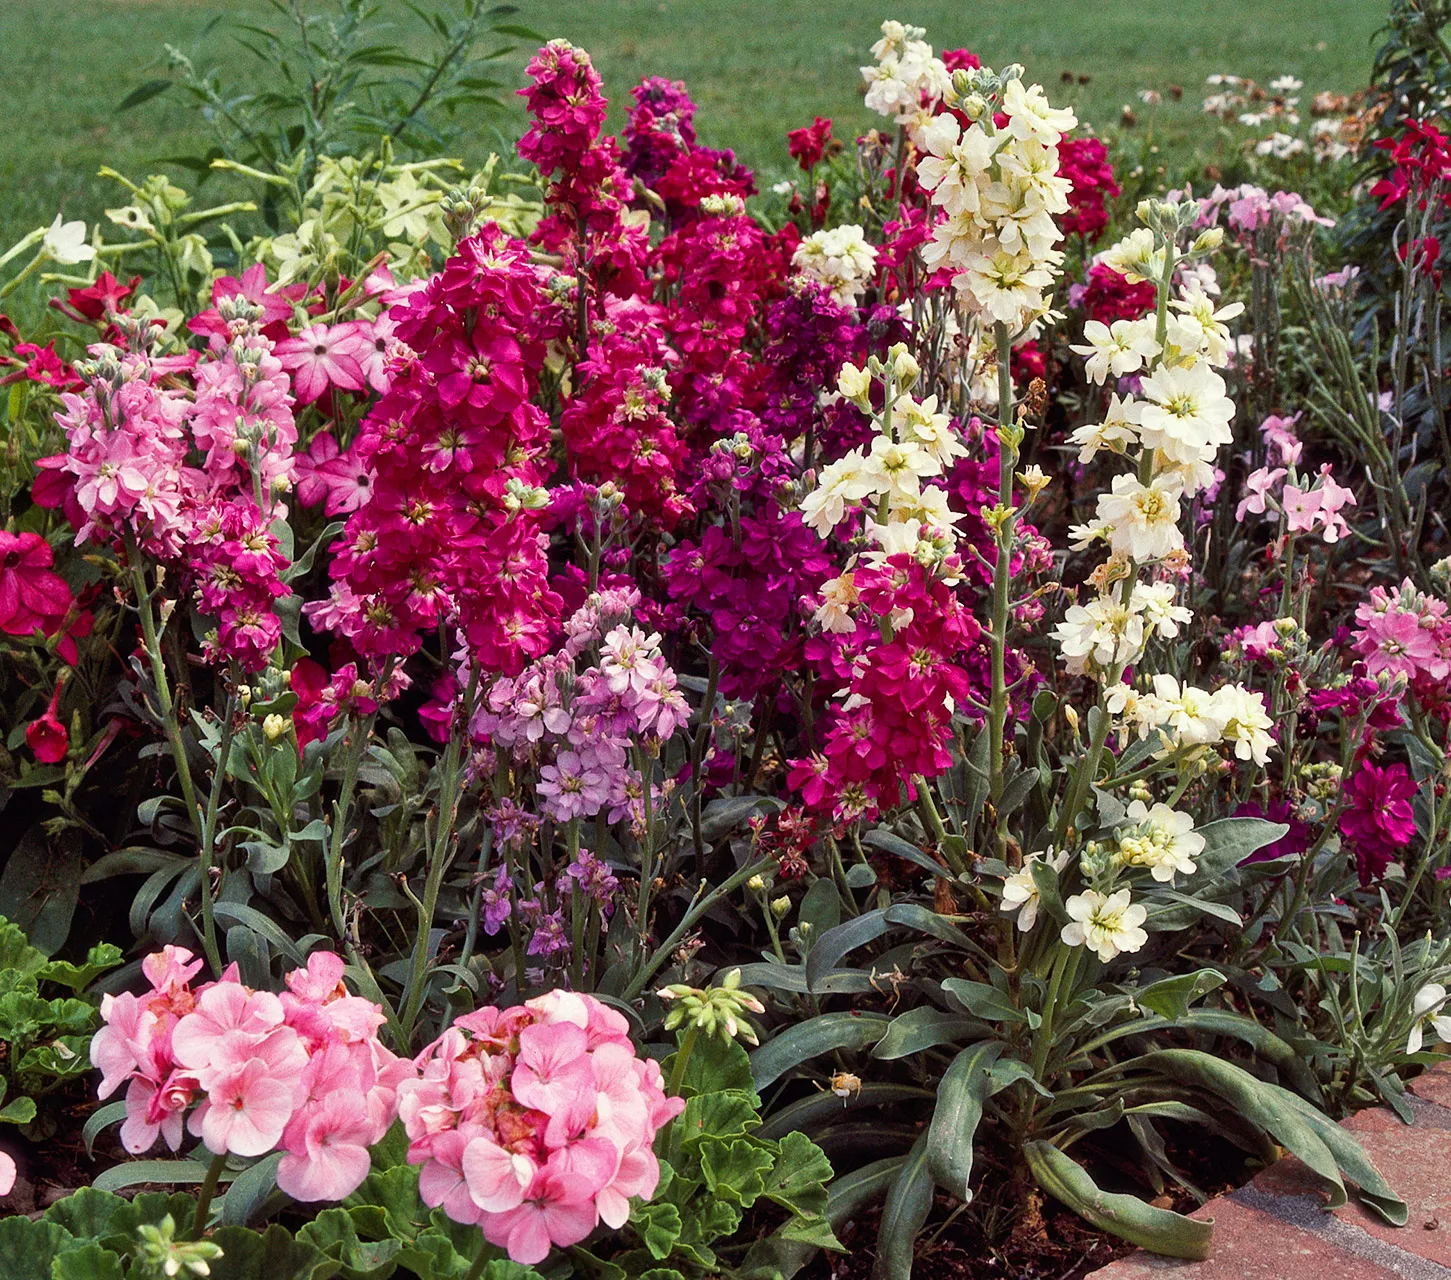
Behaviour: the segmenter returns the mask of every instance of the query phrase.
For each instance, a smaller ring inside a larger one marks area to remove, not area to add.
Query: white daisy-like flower
[[[1101,961],[1107,963],[1120,954],[1136,952],[1146,944],[1148,935],[1142,927],[1147,917],[1146,908],[1132,903],[1130,889],[1122,889],[1108,897],[1092,889],[1070,897],[1064,905],[1071,919],[1061,932],[1061,940],[1068,946],[1085,946],[1096,952]]]

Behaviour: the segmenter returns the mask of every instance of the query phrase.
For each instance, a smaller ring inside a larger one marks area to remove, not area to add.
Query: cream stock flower
[[[1176,478],[1156,476],[1148,486],[1142,485],[1133,474],[1124,473],[1114,477],[1111,493],[1099,495],[1097,506],[1098,521],[1108,529],[1111,548],[1117,554],[1142,562],[1159,560],[1184,546],[1183,536],[1178,526],[1180,487]]]
[[[1160,451],[1171,461],[1181,463],[1210,462],[1221,446],[1231,443],[1234,435],[1230,426],[1236,407],[1227,394],[1224,380],[1206,364],[1200,363],[1191,368],[1160,368],[1142,379],[1141,390],[1145,398],[1140,417],[1140,435],[1144,444]]]
[[[1129,283],[1140,283],[1146,280],[1156,280],[1163,272],[1163,251],[1154,249],[1154,234],[1148,227],[1140,227],[1098,256],[1098,262],[1125,276]]]
[[[1120,455],[1138,441],[1137,423],[1141,402],[1111,393],[1109,406],[1103,422],[1083,424],[1070,435],[1071,442],[1080,445],[1079,462],[1086,465],[1103,449]]]
[[[1035,925],[1040,905],[1040,895],[1033,873],[1033,865],[1044,861],[1059,873],[1065,868],[1071,855],[1068,851],[1056,854],[1051,848],[1041,853],[1035,852],[1027,855],[1021,868],[1004,878],[1000,910],[1006,914],[1016,914],[1016,928],[1022,932],[1030,931]]]
[[[858,502],[874,491],[875,479],[866,472],[866,460],[859,450],[852,450],[840,459],[828,465],[820,475],[817,488],[804,498],[801,509],[803,520],[822,537],[826,537],[845,516],[847,504]]]
[[[1095,320],[1086,321],[1084,328],[1085,345],[1071,345],[1071,350],[1088,358],[1084,369],[1091,381],[1102,384],[1110,376],[1117,378],[1139,371],[1160,349],[1153,335],[1152,324],[1121,319],[1113,322],[1111,326]]]
[[[1415,1021],[1409,1035],[1406,1050],[1407,1054],[1419,1053],[1424,1045],[1424,1029],[1429,1026],[1443,1043],[1451,1044],[1451,1014],[1444,1011],[1449,996],[1446,987],[1439,983],[1429,983],[1420,988],[1413,1000],[1412,1014]]]
[[[1096,952],[1101,961],[1107,963],[1120,954],[1138,951],[1147,943],[1147,933],[1142,927],[1147,917],[1146,908],[1131,903],[1131,891],[1123,888],[1109,897],[1091,889],[1071,897],[1064,903],[1071,920],[1061,931],[1061,941],[1068,946],[1085,946]]]
[[[1024,86],[1020,80],[1014,79],[1007,84],[1003,92],[1001,109],[1008,117],[1007,131],[1016,139],[1036,138],[1047,145],[1056,145],[1064,134],[1072,130],[1079,123],[1071,110],[1052,107],[1040,85]]]
[[[1269,753],[1275,742],[1269,732],[1273,724],[1266,711],[1263,695],[1237,684],[1222,686],[1212,697],[1214,714],[1223,722],[1222,736],[1225,741],[1233,743],[1236,757],[1241,760],[1250,760],[1262,766],[1268,763]]]
[[[1130,824],[1116,829],[1115,836],[1118,848],[1117,859],[1122,865],[1147,868],[1155,881],[1171,884],[1176,874],[1190,875],[1196,871],[1195,861],[1206,845],[1206,839],[1194,831],[1193,816],[1157,802],[1149,809],[1142,800],[1135,800],[1128,806],[1127,815]]]

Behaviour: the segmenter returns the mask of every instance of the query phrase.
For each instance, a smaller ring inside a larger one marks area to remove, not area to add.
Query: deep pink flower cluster
[[[269,522],[250,498],[236,498],[215,506],[195,522],[190,539],[187,572],[195,578],[197,599],[202,612],[216,619],[217,631],[206,643],[206,653],[212,662],[235,660],[244,671],[255,672],[266,667],[281,637],[281,623],[273,608],[276,601],[290,592],[280,578],[288,563],[269,527]]]
[[[560,422],[573,473],[585,480],[614,483],[624,494],[629,508],[671,528],[690,508],[676,486],[687,451],[667,410],[673,393],[666,372],[675,357],[665,344],[661,326],[664,309],[655,304],[633,302],[608,306],[609,328],[575,366],[580,390],[565,403]]]
[[[558,617],[559,599],[549,588],[539,515],[531,498],[548,475],[549,419],[533,401],[549,340],[560,335],[563,318],[522,243],[507,238],[492,224],[460,243],[441,271],[391,309],[398,337],[409,350],[395,362],[389,391],[374,404],[356,439],[356,465],[374,475],[370,500],[353,513],[332,566],[332,598],[307,607],[312,624],[344,634],[362,654],[408,654],[440,626],[457,627],[483,670],[515,672],[548,646]]]
[[[1108,225],[1109,217],[1106,201],[1121,194],[1103,142],[1095,137],[1064,137],[1059,144],[1059,176],[1066,178],[1072,183],[1068,194],[1069,210],[1058,219],[1065,233],[1079,235],[1086,241],[1096,240]]]
[[[682,1099],[667,1097],[658,1063],[636,1056],[624,1017],[590,996],[556,991],[513,1009],[482,1008],[459,1019],[415,1061],[419,1077],[399,1087],[399,1113],[410,1141],[408,1160],[421,1166],[419,1189],[423,1200],[462,1224],[479,1226],[487,1240],[506,1249],[514,1261],[530,1265],[544,1261],[553,1246],[566,1247],[583,1241],[601,1221],[613,1228],[624,1226],[632,1197],[651,1198],[660,1178],[652,1146],[656,1133],[685,1107]]]
[[[1406,121],[1400,138],[1383,138],[1374,144],[1377,149],[1389,152],[1393,165],[1392,171],[1372,185],[1369,195],[1380,200],[1382,211],[1414,194],[1419,208],[1424,209],[1432,189],[1439,184],[1441,202],[1451,202],[1451,194],[1445,190],[1447,177],[1451,174],[1451,142],[1437,127],[1417,121]]]
[[[630,91],[635,101],[622,132],[626,146],[624,164],[626,172],[653,188],[682,154],[686,154],[695,146],[696,134],[692,123],[696,108],[682,81],[671,81],[661,77],[646,77]]]
[[[848,696],[829,731],[821,755],[793,761],[788,786],[801,792],[808,809],[829,810],[838,822],[876,814],[915,796],[914,777],[936,777],[951,766],[952,716],[973,691],[972,679],[960,663],[962,653],[978,644],[982,628],[941,579],[906,553],[889,557],[877,566],[856,568],[852,584],[870,620],[858,620],[855,639],[859,648],[852,663]],[[902,627],[881,629],[880,621],[908,618]]]
[[[796,160],[803,171],[809,172],[822,160],[826,150],[833,143],[831,119],[816,116],[812,125],[789,131],[787,135],[789,154]]]
[[[354,663],[346,663],[331,675],[318,662],[304,657],[294,664],[289,687],[298,699],[291,716],[299,748],[325,737],[336,720],[342,715],[367,716],[378,710],[377,691],[374,683],[361,678]]]
[[[9,636],[32,636],[37,630],[47,637],[66,629],[58,650],[66,661],[74,663],[78,655],[72,635],[88,633],[90,620],[78,633],[74,628],[78,618],[70,586],[51,568],[54,562],[52,547],[40,535],[28,532],[16,534],[0,531],[0,631]]]
[[[285,1152],[277,1170],[278,1187],[301,1201],[341,1200],[357,1188],[370,1171],[369,1147],[381,1140],[396,1114],[395,1091],[413,1067],[384,1048],[376,1034],[386,1017],[376,1004],[349,994],[342,982],[344,962],[332,953],[317,952],[286,978],[288,990],[280,996],[244,987],[233,966],[216,982],[190,986],[202,963],[184,949],[169,946],[142,961],[150,992],[103,997],[101,1013],[104,1024],[91,1041],[91,1062],[104,1073],[98,1093],[104,1099],[125,1083],[127,1115],[121,1131],[123,1144],[133,1155],[146,1151],[161,1137],[175,1151],[186,1129],[216,1155],[260,1156],[279,1147]]]
[[[820,539],[804,524],[798,512],[782,512],[772,507],[760,516],[741,515],[736,529],[713,525],[707,528],[699,542],[683,541],[672,553],[664,571],[671,598],[698,610],[709,618],[712,635],[711,652],[720,667],[720,687],[725,696],[751,698],[801,666],[804,636],[799,601],[814,594],[831,572],[832,561]]]
[[[1404,765],[1394,764],[1382,768],[1364,761],[1345,783],[1346,804],[1339,819],[1339,829],[1354,854],[1361,883],[1367,885],[1381,878],[1400,850],[1408,846],[1416,831],[1412,802],[1418,789]]]

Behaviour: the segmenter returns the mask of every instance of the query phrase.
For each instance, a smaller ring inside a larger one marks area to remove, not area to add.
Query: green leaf
[[[248,1225],[257,1214],[263,1203],[276,1187],[276,1170],[282,1158],[282,1152],[274,1152],[251,1165],[236,1176],[222,1199],[220,1222],[230,1225]]]
[[[910,1280],[915,1243],[932,1207],[934,1186],[927,1159],[928,1136],[924,1133],[917,1140],[898,1171],[889,1191],[878,1234],[876,1256],[871,1280]]]
[[[26,1096],[22,1096],[14,1099],[0,1109],[0,1122],[12,1123],[19,1125],[27,1124],[35,1119],[37,1112],[36,1104],[33,1098]]]
[[[781,1141],[779,1155],[766,1183],[765,1193],[768,1198],[799,1215],[810,1216],[824,1214],[827,1204],[826,1184],[830,1182],[833,1172],[830,1162],[822,1150],[805,1134],[798,1131],[787,1134]]]
[[[872,1051],[871,1057],[882,1060],[895,1060],[935,1047],[964,1040],[985,1038],[991,1034],[991,1028],[978,1019],[947,1012],[924,1005],[893,1018],[886,1032]]]
[[[1001,1041],[987,1040],[963,1049],[956,1057],[942,1078],[927,1135],[927,1162],[932,1175],[941,1186],[965,1204],[971,1201],[970,1177],[973,1165],[973,1146],[984,1103],[995,1091],[990,1070],[1007,1047]]]
[[[1340,1168],[1357,1186],[1361,1200],[1379,1216],[1392,1225],[1405,1226],[1408,1220],[1408,1206],[1391,1188],[1360,1146],[1346,1130],[1324,1115],[1302,1097],[1285,1092],[1286,1103],[1298,1110],[1309,1125],[1330,1150]]]
[[[197,1160],[165,1160],[154,1159],[127,1162],[105,1170],[92,1181],[92,1186],[101,1190],[114,1191],[142,1184],[200,1184],[205,1178],[209,1165]],[[221,1180],[229,1183],[234,1175],[229,1171],[222,1171]]]
[[[254,908],[238,902],[217,902],[214,911],[216,919],[242,925],[265,937],[275,951],[290,958],[297,966],[305,966],[306,959],[289,935],[273,921]]]
[[[1195,832],[1205,839],[1205,847],[1195,860],[1197,880],[1211,882],[1230,869],[1237,866],[1252,854],[1282,838],[1289,830],[1289,826],[1253,818],[1225,818],[1198,827]]]
[[[882,1014],[840,1011],[817,1016],[788,1027],[749,1056],[756,1089],[765,1088],[793,1068],[821,1054],[842,1049],[864,1049],[877,1043],[886,1032],[890,1020]]]
[[[192,1196],[179,1192],[170,1193],[149,1192],[139,1194],[117,1207],[107,1226],[107,1234],[99,1241],[102,1245],[115,1251],[124,1253],[133,1245],[137,1228],[142,1225],[159,1225],[169,1215],[176,1226],[185,1227],[193,1220],[196,1202]]]
[[[124,1120],[126,1113],[126,1102],[120,1100],[101,1107],[88,1118],[83,1129],[82,1135],[87,1155],[91,1155],[95,1140],[102,1130],[111,1124]]]
[[[74,992],[81,991],[103,973],[121,964],[124,956],[120,949],[108,942],[90,948],[85,963],[79,966],[63,961],[51,961],[36,975],[40,981],[53,982],[67,987]]]
[[[1004,1022],[1025,1023],[1027,1018],[1025,1013],[1011,1004],[1006,995],[991,985],[959,978],[949,978],[942,981],[942,988],[956,999],[973,1014],[989,1022]]]
[[[0,914],[24,930],[32,946],[48,957],[62,948],[68,936],[79,893],[81,876],[84,868],[78,832],[71,829],[49,838],[41,825],[29,827],[9,855],[0,878]]]
[[[843,1099],[827,1089],[819,1091],[772,1112],[755,1136],[776,1141],[794,1130],[810,1132],[841,1117],[862,1110],[870,1110],[890,1103],[909,1101],[920,1104],[936,1096],[929,1090],[907,1085],[867,1083]]]
[[[346,1209],[334,1207],[325,1209],[298,1231],[297,1238],[341,1263],[341,1276],[346,1280],[386,1280],[396,1269],[395,1257],[403,1245],[393,1238],[369,1243],[359,1239],[355,1223]]]
[[[128,1203],[118,1196],[90,1187],[84,1187],[56,1202],[47,1209],[44,1216],[47,1221],[55,1222],[75,1237],[82,1240],[99,1240],[106,1235],[116,1214]]]
[[[0,1219],[0,1274],[7,1280],[50,1280],[53,1260],[74,1238],[58,1223],[41,1220],[34,1221],[17,1214]]]
[[[729,1142],[707,1139],[700,1146],[701,1166],[706,1185],[712,1194],[748,1209],[765,1191],[764,1175],[770,1171],[774,1163],[773,1154],[751,1139],[736,1139]]]
[[[427,1216],[418,1192],[418,1168],[405,1165],[371,1173],[354,1193],[343,1201],[343,1206],[353,1214],[355,1222],[368,1224],[365,1233],[380,1238],[387,1236],[407,1242],[413,1240],[420,1230],[419,1224]]]
[[[16,983],[14,989],[27,985],[33,985],[33,980],[46,965],[46,957],[31,945],[24,931],[16,924],[6,919],[0,919],[0,971],[21,979],[31,979],[30,984],[22,981]]]
[[[142,83],[127,94],[114,110],[118,114],[131,109],[162,94],[172,87],[172,81],[168,79],[153,79]]]
[[[420,1280],[456,1280],[466,1275],[472,1264],[471,1259],[459,1253],[448,1236],[436,1229],[428,1229],[402,1246],[394,1258],[395,1263],[411,1272]],[[486,1276],[490,1267],[485,1267]]]
[[[655,1259],[664,1259],[668,1257],[682,1230],[682,1218],[679,1210],[675,1205],[662,1202],[638,1205],[631,1214],[630,1223]]]
[[[340,1264],[309,1243],[296,1239],[280,1224],[272,1224],[262,1234],[242,1227],[226,1225],[218,1228],[210,1237],[223,1251],[223,1256],[210,1264],[210,1280],[326,1280],[339,1274]]]
[[[121,1256],[93,1242],[63,1252],[54,1259],[50,1274],[50,1280],[123,1280],[123,1268]]]
[[[1224,975],[1213,969],[1203,968],[1189,974],[1179,975],[1158,981],[1134,992],[1134,999],[1140,1005],[1175,1023],[1189,1015],[1189,1005],[1226,982]]]
[[[886,909],[875,909],[823,933],[813,944],[806,962],[808,990],[815,990],[818,978],[835,967],[842,958],[851,951],[884,935],[889,927],[885,919]]]
[[[681,1091],[696,1094],[720,1092],[736,1092],[755,1098],[751,1060],[744,1048],[734,1039],[725,1041],[712,1036],[699,1039],[687,1063]],[[674,1061],[673,1054],[663,1065],[666,1076],[670,1076]]]
[[[745,1136],[761,1125],[761,1119],[754,1104],[754,1094],[717,1092],[691,1096],[677,1122],[681,1127],[681,1140],[687,1144],[699,1141],[706,1137],[727,1138]]]
[[[1294,1094],[1259,1080],[1231,1062],[1195,1050],[1169,1049],[1149,1053],[1138,1060],[1136,1065],[1159,1071],[1173,1079],[1216,1096],[1231,1104],[1237,1114],[1290,1150],[1327,1184],[1331,1192],[1330,1208],[1340,1207],[1348,1197],[1333,1153],[1297,1108]]]
[[[937,877],[949,878],[951,874],[948,868],[914,845],[889,831],[879,828],[867,833],[863,843],[915,864]]]
[[[1199,1221],[1174,1212],[1150,1206],[1134,1196],[1102,1192],[1081,1165],[1048,1142],[1032,1141],[1024,1145],[1024,1155],[1035,1180],[1044,1191],[1094,1225],[1157,1254],[1200,1261],[1209,1256],[1213,1230],[1213,1220]]]

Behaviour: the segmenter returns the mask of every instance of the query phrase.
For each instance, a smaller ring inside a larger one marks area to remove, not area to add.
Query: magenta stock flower
[[[1345,784],[1346,806],[1339,819],[1339,829],[1351,847],[1362,884],[1369,884],[1381,878],[1399,851],[1407,847],[1417,831],[1411,803],[1418,789],[1404,765],[1395,764],[1382,768],[1366,762],[1360,765]]]

